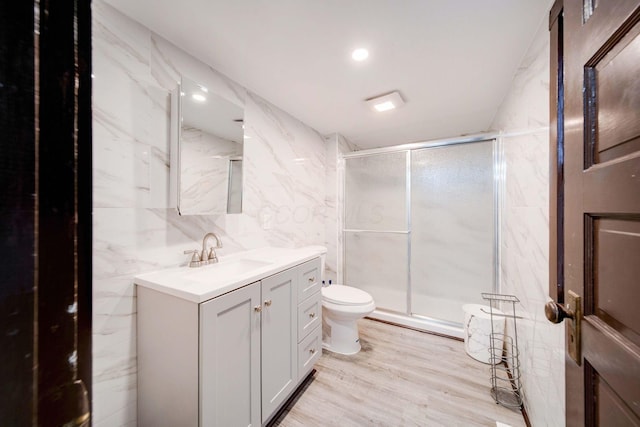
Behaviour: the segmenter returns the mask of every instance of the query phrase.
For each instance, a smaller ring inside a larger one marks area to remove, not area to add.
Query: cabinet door
[[[263,422],[267,420],[272,413],[296,386],[297,378],[297,296],[298,270],[293,268],[262,280],[262,406]]]
[[[260,310],[255,308],[260,306],[260,283],[257,282],[204,303],[200,307],[200,426],[261,426],[260,389]]]

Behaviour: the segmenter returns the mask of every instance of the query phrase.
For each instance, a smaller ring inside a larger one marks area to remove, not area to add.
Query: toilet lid
[[[328,302],[341,305],[362,305],[370,303],[373,301],[371,295],[364,291],[353,287],[335,284],[321,288],[323,299]]]

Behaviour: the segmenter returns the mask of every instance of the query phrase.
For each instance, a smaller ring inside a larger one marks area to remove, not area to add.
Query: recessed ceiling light
[[[352,53],[352,59],[356,61],[362,61],[368,58],[369,54],[368,50],[363,48],[357,48],[359,49],[355,49]]]
[[[206,97],[203,95],[198,93],[194,93],[193,95],[192,93],[192,99],[199,102],[203,102],[206,101]]]
[[[365,101],[371,108],[378,112],[382,112],[391,110],[399,107],[404,105],[404,101],[398,92],[395,91],[388,94],[376,97],[370,98]]]

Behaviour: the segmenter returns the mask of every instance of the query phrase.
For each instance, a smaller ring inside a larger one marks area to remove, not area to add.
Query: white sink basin
[[[139,286],[172,295],[192,302],[201,303],[259,280],[317,257],[326,252],[326,248],[315,246],[295,249],[268,247],[250,250],[220,257],[218,263],[192,268],[184,266],[146,273],[136,276],[134,282]]]
[[[216,282],[233,278],[242,275],[251,275],[252,271],[261,269],[270,265],[270,262],[265,261],[241,258],[233,260],[223,261],[217,263],[191,269],[193,271],[184,275],[189,279],[206,282]]]

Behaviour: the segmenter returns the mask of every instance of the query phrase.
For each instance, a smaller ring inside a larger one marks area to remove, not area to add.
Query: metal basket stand
[[[490,354],[491,384],[491,394],[497,404],[516,409],[521,409],[523,404],[522,399],[522,394],[517,330],[516,319],[520,318],[516,315],[515,304],[520,302],[516,296],[490,293],[482,293],[482,297],[489,302],[489,312],[491,320],[491,329],[489,350]],[[503,331],[494,331],[494,321],[495,317],[504,317],[513,319],[513,337],[509,336]],[[504,315],[493,310],[500,303],[511,304],[511,314],[507,314],[507,309],[503,310]]]

